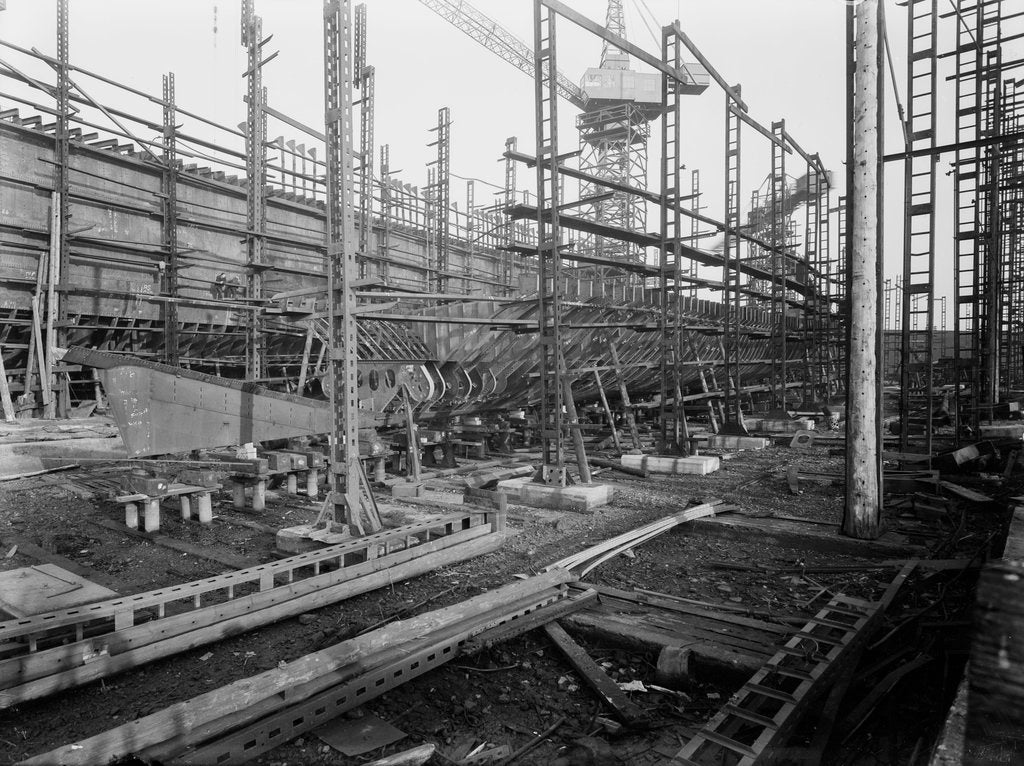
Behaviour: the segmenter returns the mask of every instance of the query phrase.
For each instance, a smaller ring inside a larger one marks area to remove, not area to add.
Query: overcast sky
[[[391,144],[391,165],[407,183],[424,184],[439,106],[449,106],[452,119],[451,167],[453,174],[503,184],[500,157],[507,136],[518,135],[521,149],[532,153],[534,142],[532,79],[492,54],[415,0],[368,0],[368,60],[376,69],[376,144]],[[654,29],[675,19],[729,83],[739,83],[752,116],[765,125],[784,117],[788,132],[809,152],[819,152],[841,190],[844,181],[845,137],[845,0],[625,0],[628,37],[654,54],[659,50],[638,9],[649,8]],[[70,0],[70,61],[144,91],[159,95],[162,72],[175,72],[178,105],[231,126],[244,119],[245,53],[239,38],[240,0]],[[270,105],[317,129],[323,125],[322,0],[254,0],[265,35],[274,35],[264,50],[281,54],[264,67]],[[724,95],[714,84],[702,95],[685,99],[682,162],[701,171],[708,215],[723,219]],[[7,0],[7,10],[0,13],[0,38],[21,45],[55,53],[55,0]],[[573,81],[600,61],[601,41],[564,20],[559,23],[558,67]],[[895,274],[901,265],[902,168],[891,166],[887,183],[887,273]],[[476,0],[472,3],[532,46],[532,2],[528,0]],[[749,129],[744,131],[742,198],[746,208],[751,190],[761,184],[770,170],[769,142]],[[885,0],[900,90],[905,91],[905,9]],[[84,77],[79,80],[95,96],[158,122],[159,107],[136,97],[126,98]],[[576,149],[575,107],[560,101],[560,149]],[[887,96],[887,150],[898,151],[902,144],[891,89]],[[52,80],[51,72],[4,48],[0,58],[33,75]],[[571,0],[572,7],[603,23],[605,0]],[[660,130],[655,126],[651,141],[652,188],[658,188],[657,163]],[[268,135],[304,139],[295,130],[271,120]],[[208,130],[183,117],[183,130],[206,137]],[[464,205],[464,184],[454,178],[452,199]],[[477,184],[476,202],[483,205],[491,188]],[[804,169],[792,154],[789,171],[798,176]],[[16,92],[16,86],[2,77],[0,92]],[[521,188],[533,186],[526,170],[520,172]],[[939,252],[948,254],[948,242],[942,239]],[[648,229],[658,228],[652,213]]]

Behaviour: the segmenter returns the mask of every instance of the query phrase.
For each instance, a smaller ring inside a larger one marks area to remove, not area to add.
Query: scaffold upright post
[[[327,251],[329,272],[331,397],[333,412],[331,470],[335,477],[334,490],[328,502],[333,504],[334,517],[342,516],[350,532],[366,533],[380,530],[380,521],[371,503],[365,502],[358,439],[357,333],[355,285],[357,278],[354,190],[353,110],[352,105],[353,70],[351,13],[349,0],[324,0],[325,121],[327,180]],[[364,512],[368,523],[362,523]]]

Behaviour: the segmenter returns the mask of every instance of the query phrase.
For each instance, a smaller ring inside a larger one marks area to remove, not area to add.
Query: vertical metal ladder
[[[903,427],[901,431],[901,451],[909,451],[910,430],[908,426],[915,383],[914,369],[920,370],[924,393],[924,453],[931,454],[934,302],[935,240],[936,131],[937,57],[937,0],[912,0],[908,9],[908,107],[905,129],[907,156],[905,163],[904,194],[904,222],[901,339],[901,379],[900,410]]]
[[[727,387],[725,401],[725,416],[721,433],[747,435],[741,408],[741,377],[740,370],[741,354],[740,333],[741,275],[739,267],[741,254],[740,225],[740,185],[741,113],[731,94],[726,93],[725,173],[726,177],[725,234],[723,274],[725,323],[723,340]],[[733,90],[738,98],[741,92],[738,85]]]

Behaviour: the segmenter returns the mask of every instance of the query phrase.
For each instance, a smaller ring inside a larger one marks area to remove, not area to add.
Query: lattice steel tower
[[[599,67],[587,69],[583,77],[581,88],[587,99],[584,111],[576,120],[580,136],[580,169],[596,177],[642,189],[647,187],[648,155],[647,147],[651,121],[661,115],[661,74],[638,73],[630,68],[630,55],[604,40]],[[635,232],[645,232],[647,221],[646,204],[634,195],[616,191],[611,198],[595,202],[591,208],[594,219],[614,227]],[[596,256],[624,262],[642,262],[643,255],[639,246],[616,239],[592,237],[587,243]],[[624,38],[626,33],[622,0],[608,0],[606,29]],[[595,183],[582,183],[580,191],[582,199],[600,194],[607,189]],[[626,273],[613,268],[600,267],[602,277],[615,277]]]

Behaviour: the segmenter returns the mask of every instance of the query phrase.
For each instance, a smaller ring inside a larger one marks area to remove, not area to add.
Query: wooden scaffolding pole
[[[853,162],[848,167],[853,183],[853,203],[849,290],[848,406],[847,421],[846,505],[843,526],[843,533],[857,538],[872,539],[880,535],[881,486],[879,393],[880,385],[878,342],[880,213],[880,89],[879,0],[862,0],[855,8],[856,30],[854,38],[853,100],[852,131]]]

